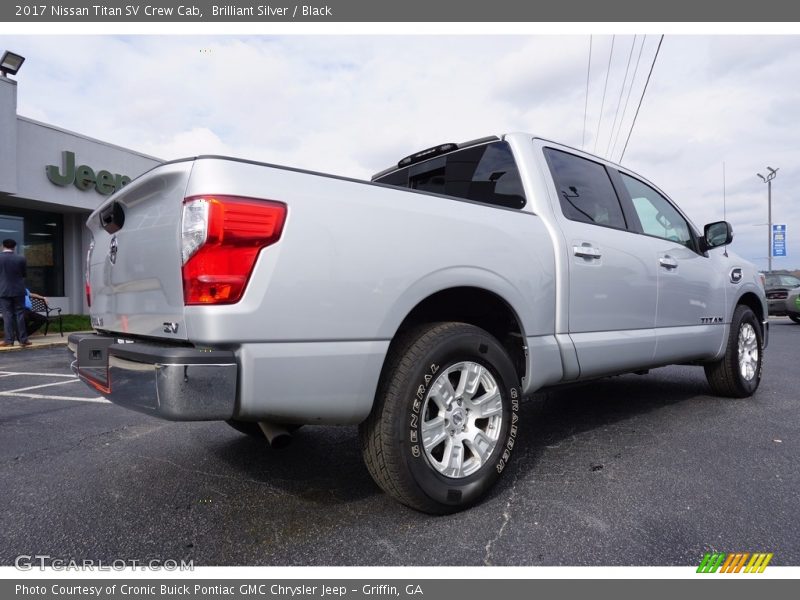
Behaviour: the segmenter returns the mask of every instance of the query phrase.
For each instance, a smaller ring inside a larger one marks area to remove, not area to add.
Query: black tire
[[[763,337],[762,326],[751,309],[744,305],[738,305],[734,311],[724,357],[719,361],[705,365],[706,377],[715,395],[738,398],[750,397],[757,389],[761,379],[763,363]],[[749,368],[744,370],[740,364],[740,358],[745,358]],[[740,348],[740,337],[742,342],[742,348]]]
[[[508,463],[518,432],[518,411],[520,396],[517,373],[503,346],[492,336],[480,328],[465,323],[437,323],[420,327],[397,341],[386,360],[372,412],[359,428],[362,451],[367,468],[375,481],[383,490],[405,505],[432,514],[452,513],[473,504],[491,488]],[[423,428],[435,424],[436,436]],[[458,398],[462,381],[473,389],[464,389]]]
[[[798,315],[790,314],[789,317],[794,323],[796,323],[800,324],[800,315]]]
[[[253,437],[266,439],[263,432],[257,422],[234,420],[233,419],[224,421],[230,426],[242,433]],[[289,433],[293,433],[303,426],[300,424],[284,424],[283,426]]]

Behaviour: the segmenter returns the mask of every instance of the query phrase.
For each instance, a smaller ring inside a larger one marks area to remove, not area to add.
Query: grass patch
[[[89,315],[67,314],[62,315],[64,333],[80,331],[91,331],[92,328]],[[59,333],[57,318],[50,322],[48,333]],[[3,320],[0,318],[0,332],[3,332]],[[36,333],[37,336],[44,331],[44,325]]]
[[[88,315],[67,314],[62,315],[63,323],[63,332],[87,331],[92,330],[90,319]],[[50,324],[50,331],[53,331],[54,327],[57,333],[58,326],[57,321]]]

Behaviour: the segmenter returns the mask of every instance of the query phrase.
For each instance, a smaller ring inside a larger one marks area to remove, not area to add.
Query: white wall
[[[109,144],[88,138],[24,118],[17,118],[17,196],[45,201],[51,204],[93,211],[108,197],[99,193],[95,189],[81,190],[73,185],[57,186],[48,179],[46,172],[47,165],[55,165],[61,170],[63,151],[74,151],[76,165],[88,165],[96,172],[103,170],[128,176],[132,179],[160,163],[157,159],[143,155]]]
[[[17,82],[0,75],[0,191],[11,193],[16,192],[17,125],[17,117],[16,113],[17,103]]]

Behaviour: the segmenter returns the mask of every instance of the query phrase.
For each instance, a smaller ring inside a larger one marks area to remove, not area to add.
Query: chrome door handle
[[[590,246],[573,246],[574,255],[580,257],[590,259],[598,259],[602,257],[600,250],[594,247]]]
[[[676,260],[668,256],[666,256],[659,259],[660,266],[665,268],[669,270],[678,269],[678,264]]]

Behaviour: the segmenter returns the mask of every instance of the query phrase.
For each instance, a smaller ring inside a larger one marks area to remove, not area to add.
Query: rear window
[[[446,195],[504,207],[519,209],[526,204],[522,183],[508,142],[501,141],[467,148],[421,162],[388,174],[375,180],[380,183]]]

